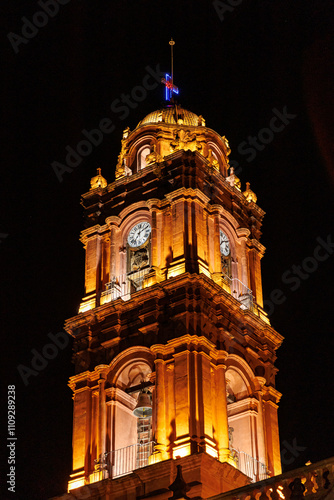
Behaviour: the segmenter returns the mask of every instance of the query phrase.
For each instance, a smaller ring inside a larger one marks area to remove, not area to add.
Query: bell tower
[[[80,489],[99,492],[100,498],[167,498],[179,464],[189,489],[188,498],[205,498],[281,473],[277,412],[280,393],[275,389],[276,351],[284,338],[272,328],[263,308],[261,273],[261,259],[265,250],[260,241],[263,213],[249,184],[243,192],[240,181],[229,166],[230,149],[227,139],[206,126],[205,119],[170,101],[166,106],[147,115],[134,130],[124,129],[114,182],[108,183],[99,170],[88,192],[81,196],[87,226],[80,235],[86,253],[85,270],[85,293],[77,315],[66,322],[66,330],[74,337],[74,360],[76,373],[70,380],[74,403],[73,422],[73,469],[68,488],[80,497]]]

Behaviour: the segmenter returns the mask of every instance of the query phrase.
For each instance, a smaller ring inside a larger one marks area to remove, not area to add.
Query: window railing
[[[95,461],[98,466],[98,471],[107,471],[109,478],[116,478],[130,473],[135,470],[149,465],[149,457],[153,454],[154,450],[155,442],[151,441],[149,442],[131,445],[120,449],[105,453],[100,460]]]
[[[253,299],[252,290],[245,285],[237,278],[230,278],[229,276],[222,274],[222,279],[228,283],[230,289],[231,295],[239,301],[241,305],[239,306],[243,309],[248,309],[253,310]]]
[[[129,300],[132,294],[148,286],[157,282],[155,271],[149,268],[148,268],[135,272],[112,277],[110,282],[106,283],[106,290],[101,292],[100,303],[102,305],[110,302],[119,298],[125,300]],[[241,309],[248,309],[253,310],[253,298],[252,291],[237,278],[230,278],[229,276],[222,274],[223,281],[228,285],[224,288],[229,290],[232,296],[240,302]]]
[[[269,477],[269,475],[265,465],[253,457],[242,451],[240,451],[234,448],[230,448],[231,450],[231,456],[235,463],[237,468],[246,475],[251,478],[253,482],[260,481],[265,479]]]
[[[117,478],[129,474],[135,470],[149,465],[149,457],[154,453],[155,441],[148,441],[150,442],[136,444],[108,452],[104,453],[100,460],[96,460],[97,470],[101,472],[106,470],[108,478]],[[235,464],[236,468],[249,477],[254,482],[263,480],[269,477],[269,475],[265,465],[246,453],[238,450],[234,448],[230,448],[231,452],[231,457]]]
[[[151,273],[149,268],[131,273],[121,275],[117,276],[112,276],[111,281],[105,284],[106,290],[101,292],[101,296],[100,301],[101,305],[110,302],[119,298],[121,298],[124,300],[129,300],[132,294],[144,288],[148,283]]]

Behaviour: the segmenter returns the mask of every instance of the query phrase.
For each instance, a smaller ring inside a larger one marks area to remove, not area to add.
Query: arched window
[[[231,259],[231,248],[229,239],[225,233],[221,230],[220,231],[220,243],[221,261],[221,265],[222,273],[225,277],[232,278]]]
[[[146,167],[146,158],[149,153],[150,155],[151,150],[149,146],[147,145],[145,145],[138,150],[137,155],[137,170],[139,171],[144,168]]]
[[[219,165],[219,160],[217,154],[213,151],[212,150],[212,155]]]

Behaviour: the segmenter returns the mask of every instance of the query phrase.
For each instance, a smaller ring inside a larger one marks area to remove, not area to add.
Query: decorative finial
[[[179,94],[179,88],[174,85],[173,80],[173,46],[175,45],[175,41],[171,38],[170,42],[169,43],[171,47],[171,75],[167,74],[166,72],[165,77],[166,78],[162,78],[161,81],[165,86],[165,100],[170,102],[172,101],[173,93]]]
[[[97,168],[97,175],[93,177],[92,177],[90,182],[91,186],[90,190],[92,190],[98,188],[103,188],[107,186],[107,182],[105,178],[101,175],[101,168]]]
[[[252,202],[256,203],[257,201],[257,197],[254,192],[250,189],[250,183],[248,182],[246,182],[246,191],[243,192],[243,194],[246,198],[247,203],[248,202]]]
[[[206,124],[205,120],[202,115],[200,115],[198,116],[197,125],[200,126],[204,126],[205,128],[205,122]]]
[[[226,176],[226,181],[229,182],[232,187],[234,187],[240,191],[241,191],[241,182],[239,178],[235,175],[233,167],[230,167],[230,174],[227,178]]]

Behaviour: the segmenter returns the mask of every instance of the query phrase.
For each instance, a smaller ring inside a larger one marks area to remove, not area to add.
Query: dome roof
[[[192,126],[205,125],[205,122],[203,118],[188,110],[184,109],[180,106],[175,105],[175,106],[168,107],[159,109],[148,114],[144,119],[140,121],[137,127],[139,127],[146,124],[163,122],[163,123],[176,125],[177,123],[182,124],[188,126],[188,125]],[[181,122],[178,120],[184,120]]]

